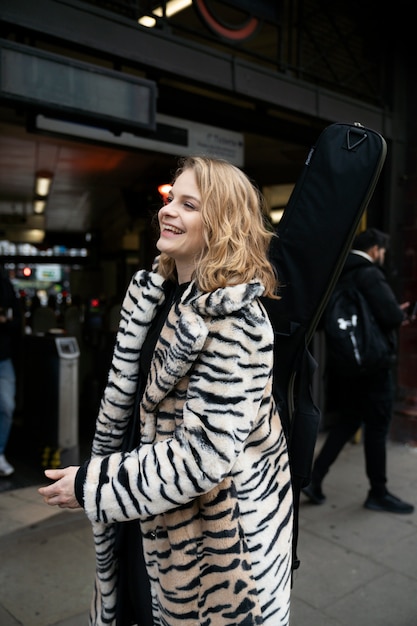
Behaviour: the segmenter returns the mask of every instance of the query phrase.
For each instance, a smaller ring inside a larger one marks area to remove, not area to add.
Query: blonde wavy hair
[[[211,292],[218,288],[256,280],[261,282],[265,289],[264,296],[277,298],[278,279],[268,257],[268,250],[271,239],[275,235],[267,224],[264,199],[262,195],[245,174],[238,168],[226,161],[209,157],[195,156],[181,159],[175,173],[173,182],[187,169],[193,169],[201,198],[201,212],[205,245],[197,258],[193,277],[202,292]],[[172,279],[176,276],[174,259],[161,252],[158,271],[167,279]]]

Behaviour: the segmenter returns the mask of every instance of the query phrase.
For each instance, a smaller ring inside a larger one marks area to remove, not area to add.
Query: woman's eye
[[[188,201],[183,201],[182,203],[184,207],[190,210],[197,210],[197,207],[192,203]],[[170,196],[167,196],[164,200],[164,206],[165,206],[173,202],[174,201],[174,197]]]

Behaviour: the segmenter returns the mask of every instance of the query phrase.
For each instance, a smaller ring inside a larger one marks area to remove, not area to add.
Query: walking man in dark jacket
[[[371,374],[350,376],[337,370],[332,363],[328,363],[333,378],[331,383],[336,385],[338,405],[338,419],[331,427],[313,466],[311,483],[302,491],[314,504],[322,504],[326,499],[322,489],[323,480],[344,446],[355,434],[362,425],[363,429],[366,473],[370,484],[370,490],[364,504],[365,508],[372,510],[406,514],[414,512],[414,506],[403,501],[389,492],[387,488],[386,461],[386,443],[393,410],[394,388],[391,365],[386,364]],[[357,286],[366,298],[377,323],[391,341],[393,362],[397,352],[397,329],[407,320],[404,311],[408,303],[399,305],[385,277],[382,268],[389,242],[389,236],[373,227],[360,233],[355,239],[340,278],[342,280],[349,273],[354,273],[354,279]]]

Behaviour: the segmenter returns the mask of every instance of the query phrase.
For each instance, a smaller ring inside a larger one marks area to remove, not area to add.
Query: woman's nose
[[[173,201],[162,206],[159,213],[161,214],[159,215],[168,215],[172,214],[176,212],[176,209]]]

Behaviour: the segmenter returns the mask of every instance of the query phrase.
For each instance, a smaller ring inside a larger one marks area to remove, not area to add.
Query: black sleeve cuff
[[[76,498],[79,504],[84,508],[84,485],[86,478],[89,461],[90,460],[86,460],[79,468],[75,478],[75,486],[74,484]]]

